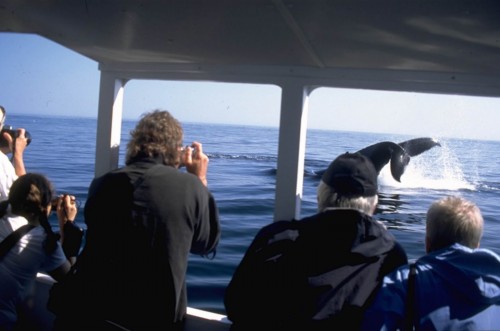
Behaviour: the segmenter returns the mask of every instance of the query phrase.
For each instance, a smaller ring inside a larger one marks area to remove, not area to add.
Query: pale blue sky
[[[309,128],[406,134],[418,136],[450,137],[478,139],[500,140],[500,98],[491,98],[433,95],[424,94],[323,88],[313,92],[310,99],[309,114]],[[33,35],[0,33],[0,47],[2,51],[0,69],[0,103],[11,113],[35,113],[97,117],[97,110],[100,72],[97,63],[46,39]],[[145,81],[131,81],[126,85],[124,104],[124,118],[136,119],[144,112],[156,108],[167,109],[182,122],[202,122],[267,126],[278,126],[280,102],[280,88],[273,86],[238,84]]]

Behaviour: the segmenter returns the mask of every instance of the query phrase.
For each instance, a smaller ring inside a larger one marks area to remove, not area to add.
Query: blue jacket
[[[418,330],[500,330],[500,257],[490,250],[484,249],[470,249],[459,244],[455,244],[447,248],[433,252],[419,259],[416,263],[415,312]],[[365,313],[363,324],[363,330],[396,330],[402,328],[404,319],[409,270],[409,266],[404,266],[386,276],[383,285],[372,304]]]

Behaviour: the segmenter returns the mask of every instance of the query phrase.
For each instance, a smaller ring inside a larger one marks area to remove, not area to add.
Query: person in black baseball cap
[[[312,330],[359,329],[364,311],[385,275],[398,267],[407,263],[407,254],[382,223],[372,217],[377,205],[378,174],[370,159],[358,153],[345,153],[335,159],[322,176],[318,189],[318,213],[300,220],[288,220],[278,221],[264,227],[258,233],[235,271],[226,291],[224,301],[228,318],[232,321],[232,330]]]
[[[358,153],[345,153],[336,158],[330,165],[325,172],[322,177],[323,182],[332,187],[338,193],[342,195],[357,196],[372,196],[377,194],[377,180],[378,174],[371,161],[366,157]]]
[[[345,153],[333,160],[323,175],[320,183],[318,187],[318,209],[320,212],[329,207],[343,207],[359,209],[365,213],[371,215],[374,213],[378,200],[377,192],[378,188],[378,184],[377,180],[378,174],[370,159],[358,153]]]

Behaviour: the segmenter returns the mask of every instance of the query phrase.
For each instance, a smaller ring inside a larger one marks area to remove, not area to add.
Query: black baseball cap
[[[329,166],[322,177],[323,182],[333,188],[340,196],[350,196],[354,197],[359,196],[373,196],[377,194],[378,183],[377,182],[378,173],[370,159],[359,153],[346,153],[337,157]]]

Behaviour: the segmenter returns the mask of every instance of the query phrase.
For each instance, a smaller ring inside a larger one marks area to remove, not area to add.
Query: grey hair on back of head
[[[331,187],[321,180],[318,186],[317,191],[318,212],[321,212],[330,207],[343,208],[350,208],[358,210],[364,213],[369,215],[373,215],[375,209],[378,202],[378,195],[370,196],[367,197],[359,196],[352,197],[348,196],[341,196]]]

